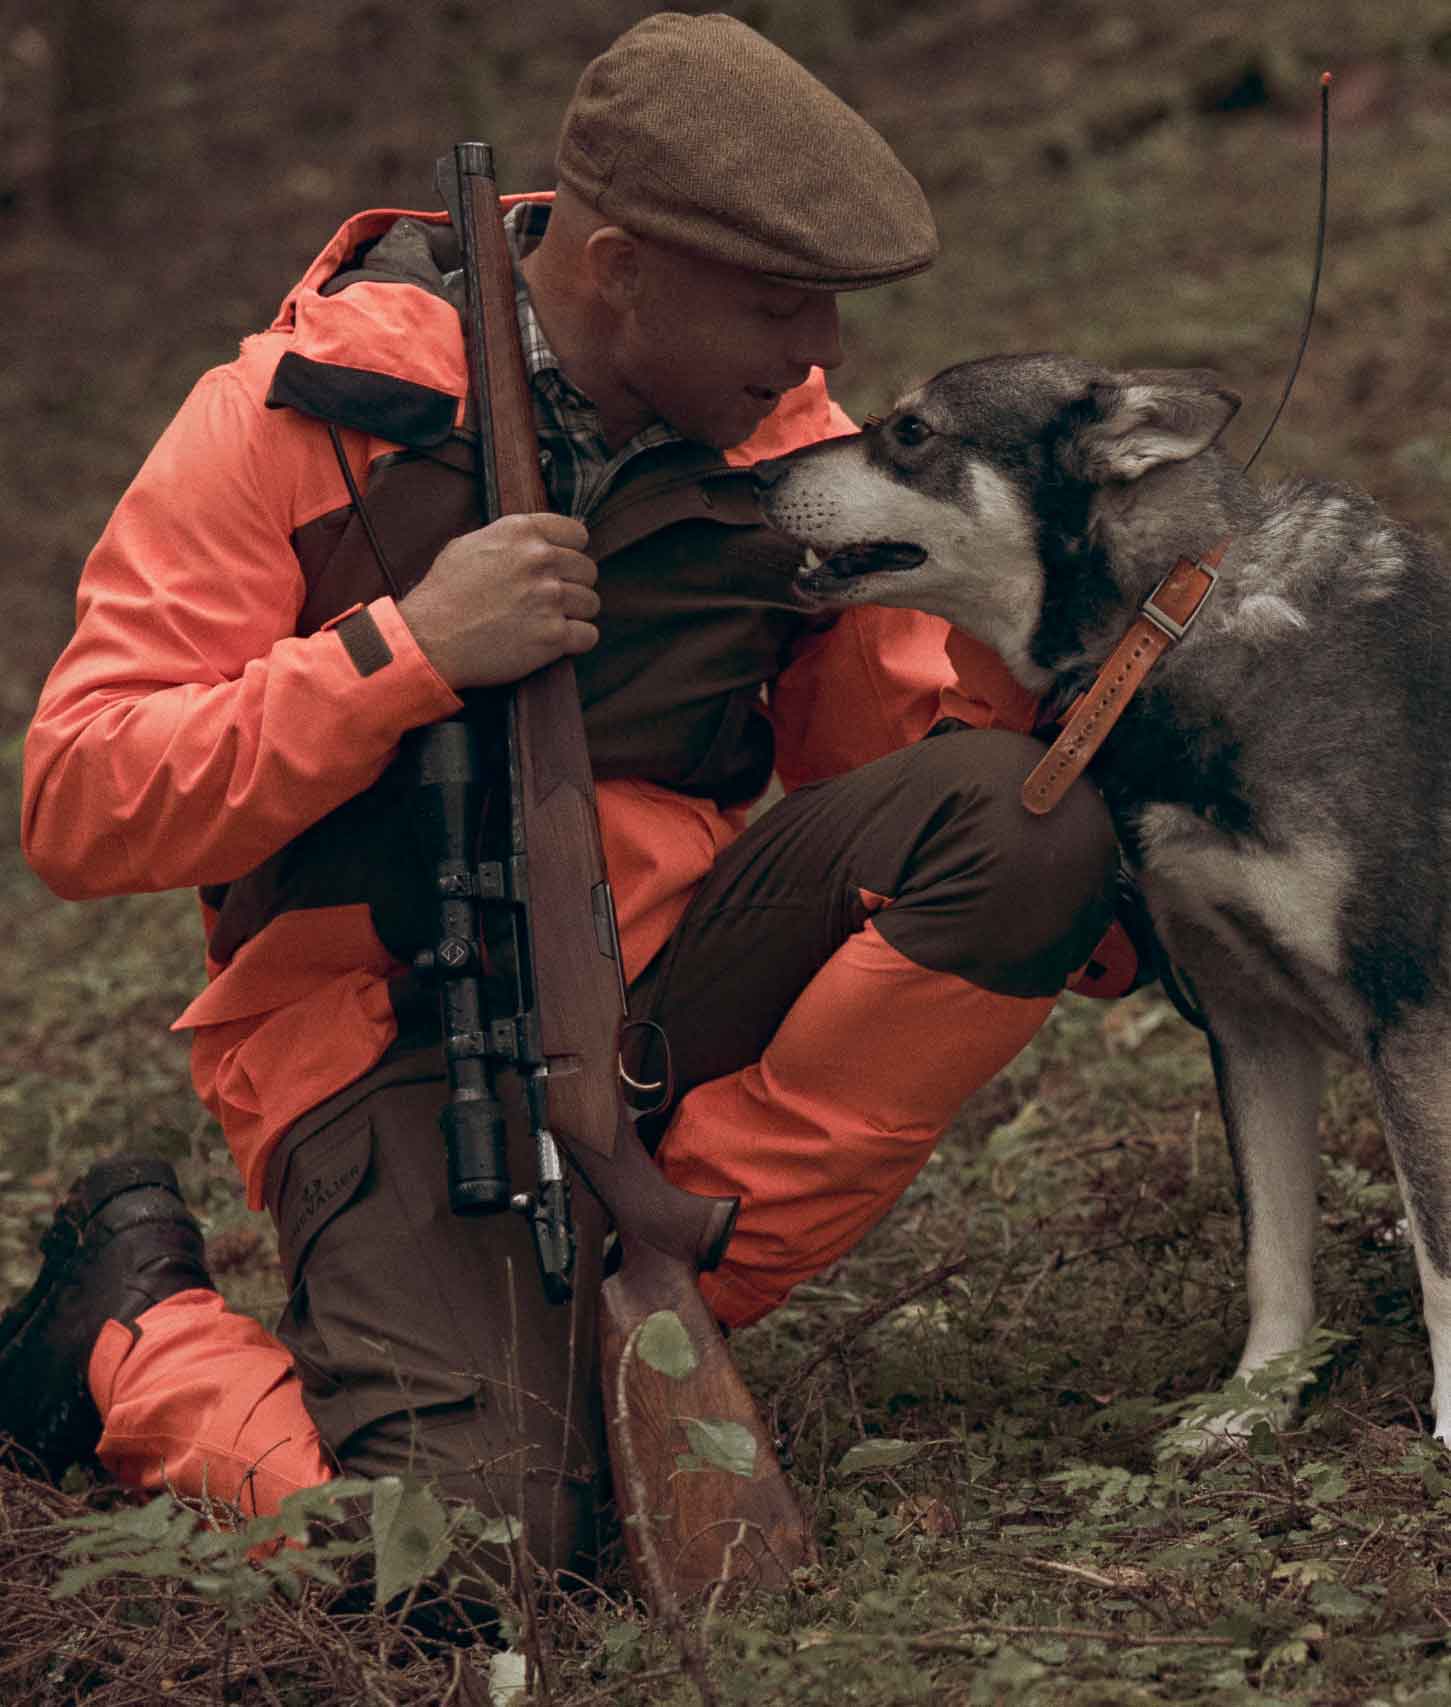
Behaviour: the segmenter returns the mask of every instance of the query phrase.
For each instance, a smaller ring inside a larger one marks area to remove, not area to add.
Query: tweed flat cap
[[[799,64],[744,23],[723,14],[695,16],[663,11],[630,29],[586,67],[564,119],[557,156],[558,180],[609,220],[639,234],[797,286],[836,291],[863,288],[918,272],[939,252],[935,225],[920,187],[878,132]]]

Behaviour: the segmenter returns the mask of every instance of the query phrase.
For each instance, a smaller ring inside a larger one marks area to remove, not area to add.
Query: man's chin
[[[728,449],[741,445],[755,434],[773,412],[780,401],[779,397],[773,397],[769,402],[750,398],[747,407],[737,412],[730,426],[722,426],[715,437],[707,441],[720,449]]]
[[[698,416],[678,415],[674,418],[665,417],[673,430],[689,441],[720,450],[734,449],[750,439],[776,407],[780,400],[776,394],[768,399],[745,394],[739,403]]]

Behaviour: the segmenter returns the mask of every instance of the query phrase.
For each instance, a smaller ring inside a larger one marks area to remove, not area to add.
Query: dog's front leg
[[[1249,1378],[1304,1343],[1314,1324],[1313,1253],[1317,1221],[1318,1110],[1324,1079],[1323,1049],[1298,1026],[1266,1007],[1247,1009],[1240,991],[1238,999],[1205,1000],[1215,1074],[1239,1187],[1246,1253],[1249,1329],[1234,1378]],[[1225,1437],[1246,1435],[1261,1418],[1282,1423],[1292,1412],[1303,1378],[1249,1406],[1194,1413],[1174,1432],[1173,1447],[1202,1449]]]

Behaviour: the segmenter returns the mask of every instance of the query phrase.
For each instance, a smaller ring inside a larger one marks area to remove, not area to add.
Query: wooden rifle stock
[[[812,1552],[806,1524],[753,1403],[695,1282],[698,1270],[719,1262],[734,1221],[737,1199],[704,1199],[670,1185],[645,1151],[622,1099],[618,1062],[626,995],[573,662],[565,658],[518,681],[512,692],[510,748],[514,848],[527,851],[526,942],[539,1062],[551,1133],[615,1221],[623,1262],[601,1288],[599,1303],[602,1377],[616,1501],[632,1561],[648,1592],[704,1590],[724,1578],[778,1588]],[[467,142],[456,147],[470,383],[479,420],[481,494],[486,516],[548,511],[516,314],[514,275],[487,145]]]

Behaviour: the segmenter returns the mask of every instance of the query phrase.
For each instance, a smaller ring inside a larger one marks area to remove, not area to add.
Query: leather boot
[[[130,1326],[146,1309],[183,1290],[211,1287],[200,1226],[184,1205],[173,1167],[158,1159],[118,1156],[99,1162],[72,1185],[41,1242],[42,1269],[31,1289],[0,1318],[0,1435],[9,1435],[26,1456],[55,1479],[73,1462],[91,1463],[102,1425],[87,1379],[90,1356],[103,1324],[112,1318]]]

